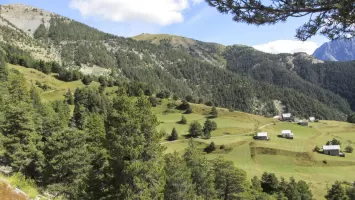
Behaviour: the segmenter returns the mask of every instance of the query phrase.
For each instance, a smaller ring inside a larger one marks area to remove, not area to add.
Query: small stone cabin
[[[308,126],[309,125],[308,121],[304,120],[301,120],[298,124],[302,126]]]
[[[266,132],[261,132],[257,133],[254,137],[254,139],[263,140],[269,140],[268,135],[268,133]]]
[[[283,138],[293,139],[294,138],[294,134],[290,131],[292,130],[282,130],[281,134]]]
[[[338,156],[340,155],[340,145],[324,145],[323,148],[323,153],[327,155]]]
[[[292,116],[291,113],[282,113],[281,116],[281,120],[283,121],[287,121],[292,120]]]

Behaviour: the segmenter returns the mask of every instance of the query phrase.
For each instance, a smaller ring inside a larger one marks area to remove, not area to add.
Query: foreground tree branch
[[[209,5],[216,8],[219,12],[233,15],[233,20],[237,22],[241,22],[249,24],[260,25],[275,24],[286,20],[291,17],[302,17],[310,15],[308,22],[307,22],[296,30],[296,38],[304,41],[317,34],[320,34],[325,36],[332,40],[340,38],[350,38],[355,36],[355,0],[284,0],[273,0],[268,4],[263,3],[259,0],[205,0]]]

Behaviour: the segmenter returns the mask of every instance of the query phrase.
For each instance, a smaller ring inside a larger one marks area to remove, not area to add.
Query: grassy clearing
[[[41,92],[42,99],[46,101],[63,100],[64,100],[64,96],[68,90],[69,88],[73,93],[77,87],[78,88],[86,87],[80,80],[76,81],[68,82],[61,81],[55,78],[54,74],[50,75],[45,74],[35,69],[22,67],[22,66],[8,64],[9,69],[15,69],[21,72],[26,78],[30,85],[35,85],[36,81],[37,81],[43,84],[46,84],[52,88],[44,92],[43,90],[39,88]],[[105,91],[106,92],[110,93],[114,91],[118,87],[112,87],[110,88],[106,88]],[[93,82],[88,86],[91,87],[95,87],[97,88],[101,85],[97,82]]]
[[[19,197],[18,199],[22,199],[23,195],[17,195],[10,191],[4,184],[10,185],[13,188],[18,188],[26,194],[29,198],[33,199],[39,195],[39,192],[35,185],[34,181],[25,178],[22,174],[18,173],[15,173],[15,174],[11,176],[7,176],[0,174],[0,196],[2,193],[10,195],[12,194],[15,195],[11,197],[14,197],[9,199],[17,199],[17,197]]]
[[[304,180],[310,183],[315,199],[324,199],[327,190],[336,180],[347,181],[354,181],[355,173],[355,153],[346,153],[346,157],[336,157],[320,154],[312,151],[317,144],[320,148],[328,141],[335,138],[342,142],[342,151],[348,145],[355,147],[355,125],[343,122],[329,121],[322,121],[318,123],[310,123],[309,127],[304,127],[293,123],[281,122],[259,116],[237,112],[229,112],[228,110],[218,108],[219,117],[213,120],[217,122],[218,129],[212,133],[212,138],[208,140],[200,139],[196,139],[200,144],[201,149],[207,146],[212,140],[218,146],[223,144],[233,149],[228,153],[223,153],[219,152],[207,154],[207,159],[212,159],[220,157],[233,161],[236,166],[246,171],[251,179],[254,175],[261,176],[264,171],[275,173],[279,177],[293,177],[299,180]],[[196,120],[203,124],[211,108],[203,105],[192,105],[194,112],[193,114],[185,115],[188,121],[187,125],[182,125],[175,123],[181,119],[182,112],[175,111],[175,113],[163,114],[166,109],[166,100],[163,104],[153,109],[162,123],[158,126],[158,130],[165,129],[169,134],[174,126],[177,130],[180,136],[187,133],[190,121]],[[187,140],[182,140],[173,143],[165,142],[166,152],[183,152],[188,145]],[[258,131],[265,131],[269,133],[270,141],[257,141],[252,139],[252,134]],[[291,130],[295,135],[294,141],[278,137],[282,130]],[[322,163],[326,160],[327,164]],[[268,126],[262,126],[268,124]]]

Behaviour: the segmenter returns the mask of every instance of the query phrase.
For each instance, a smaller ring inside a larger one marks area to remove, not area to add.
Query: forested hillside
[[[255,177],[249,182],[246,172],[235,167],[232,162],[221,159],[208,161],[192,139],[183,156],[177,153],[163,154],[164,148],[159,144],[164,135],[156,131],[158,121],[152,110],[148,97],[143,95],[143,91],[139,89],[135,96],[129,95],[129,89],[126,85],[119,86],[115,93],[110,98],[104,93],[89,87],[78,89],[72,94],[68,94],[66,101],[56,101],[44,103],[39,95],[37,87],[28,85],[23,75],[19,71],[6,69],[2,51],[0,53],[0,88],[1,92],[0,101],[0,149],[1,165],[10,166],[13,171],[22,173],[29,180],[34,180],[41,189],[60,199],[198,199],[246,199],[275,199],[279,196],[290,199],[296,195],[312,199],[312,193],[307,183],[301,180],[297,181],[291,178],[288,182],[282,179],[283,185],[294,188],[297,192],[288,190],[277,186],[279,181],[275,174],[264,173],[262,177]],[[69,104],[74,104],[74,113],[71,114]]]
[[[31,7],[22,5],[1,6],[0,19],[1,45],[6,53],[6,61],[10,63],[38,69],[46,73],[54,72],[59,74],[58,78],[69,81],[83,79],[88,82],[90,74],[110,76],[115,82],[139,81],[147,85],[152,93],[156,93],[166,90],[183,98],[190,95],[196,100],[201,99],[205,102],[210,101],[217,105],[251,113],[270,116],[289,111],[302,117],[315,116],[321,119],[328,119],[345,120],[351,111],[348,102],[352,102],[351,88],[339,91],[338,86],[330,86],[325,83],[315,84],[289,70],[296,71],[295,59],[313,66],[314,62],[302,57],[298,59],[291,55],[277,55],[272,59],[248,47],[240,46],[225,47],[221,45],[210,43],[206,43],[182,37],[162,35],[157,36],[144,34],[133,39],[120,37],[105,33],[69,19]],[[18,20],[26,20],[34,24],[35,31],[27,31],[24,27],[16,26]],[[24,16],[14,16],[19,12],[26,12]],[[284,68],[278,67],[283,63],[289,67]],[[282,62],[276,65],[274,61]]]

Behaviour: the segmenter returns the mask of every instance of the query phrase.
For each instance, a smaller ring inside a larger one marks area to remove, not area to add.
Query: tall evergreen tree
[[[211,110],[210,114],[212,118],[217,118],[218,116],[218,112],[215,106],[213,106]]]
[[[242,199],[244,198],[240,198],[243,194],[243,193],[247,191],[248,185],[247,181],[246,180],[246,174],[244,170],[238,169],[234,167],[233,162],[220,159],[216,159],[213,163],[214,164],[215,180],[215,187],[217,191],[217,195],[218,199],[230,200],[235,199]]]
[[[178,138],[178,134],[175,128],[176,127],[174,127],[171,133],[171,134],[168,139],[171,141],[177,140]]]
[[[263,192],[270,194],[273,194],[277,192],[279,187],[279,181],[275,175],[274,173],[270,173],[264,172],[266,173],[263,173],[261,181],[261,185],[263,189]]]
[[[20,171],[27,176],[34,178],[38,178],[42,171],[43,161],[44,157],[40,149],[37,148],[40,142],[40,137],[36,131],[36,127],[34,121],[34,112],[31,101],[26,82],[23,76],[19,74],[15,74],[10,77],[9,92],[11,100],[4,108],[4,116],[5,120],[1,127],[1,131],[5,137],[3,143],[3,145],[6,150],[5,156],[6,162],[12,166],[15,171]]]
[[[190,169],[186,165],[186,163],[177,152],[165,155],[165,160],[166,164],[165,169],[166,179],[166,183],[164,191],[164,199],[169,200],[195,199],[196,199],[196,194],[194,190],[194,186],[192,182]]]
[[[346,192],[344,188],[341,184],[341,182],[337,181],[336,181],[328,191],[326,196],[325,194],[325,198],[328,200],[348,200],[348,197],[346,196]]]
[[[189,129],[189,133],[191,137],[196,137],[194,138],[201,136],[202,134],[202,127],[200,123],[196,121],[194,121],[190,124]]]
[[[5,61],[4,54],[1,48],[0,49],[0,82],[4,82],[8,80],[8,70],[7,70]]]
[[[195,188],[197,196],[201,197],[202,199],[209,200],[216,199],[216,192],[214,186],[214,181],[215,177],[213,169],[211,164],[202,153],[199,149],[196,148],[196,145],[192,139],[190,139],[188,148],[186,150],[184,157],[188,167],[191,171],[191,178],[194,185],[195,183]]]
[[[141,94],[137,101],[133,103],[123,90],[120,89],[118,97],[113,100],[113,105],[106,121],[106,131],[110,161],[114,174],[113,187],[118,193],[116,198],[127,199],[162,199],[165,181],[163,169],[164,167],[163,152],[163,148],[160,144],[160,141],[163,136],[156,132],[156,127],[158,122],[156,117],[152,112],[148,99]]]
[[[92,159],[87,147],[85,134],[73,128],[69,129],[66,129],[52,134],[47,143],[45,153],[47,164],[45,168],[46,177],[44,182],[48,187],[50,191],[54,191],[64,196],[69,199],[78,199],[80,195],[80,190],[82,190],[83,184],[91,167],[90,164],[91,159]]]

